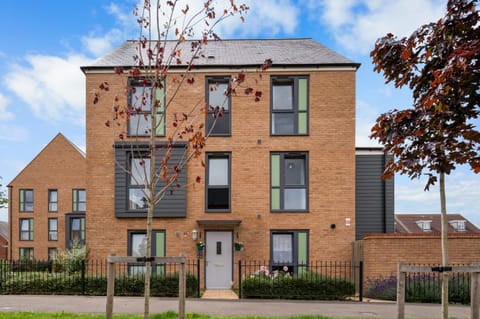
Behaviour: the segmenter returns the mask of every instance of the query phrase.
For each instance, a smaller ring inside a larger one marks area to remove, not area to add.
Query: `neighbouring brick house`
[[[188,187],[163,200],[156,209],[153,225],[153,254],[173,256],[184,254],[191,258],[197,257],[195,241],[205,241],[204,288],[229,288],[234,277],[234,264],[239,259],[267,260],[293,268],[295,264],[318,260],[351,260],[352,243],[355,239],[355,76],[358,65],[310,39],[284,39],[280,40],[234,40],[212,41],[205,47],[192,72],[195,80],[181,89],[166,114],[166,124],[157,135],[160,144],[172,133],[171,123],[175,113],[180,114],[199,100],[216,101],[231,79],[246,70],[247,79],[256,76],[255,71],[267,58],[274,63],[255,84],[255,89],[263,92],[259,103],[250,98],[233,96],[228,99],[225,116],[218,122],[204,150],[205,168],[197,161],[190,162],[179,178],[182,183],[190,183],[200,176],[203,183],[194,187]],[[135,42],[128,41],[111,53],[82,68],[86,78],[87,104],[86,108],[87,160],[86,180],[88,211],[86,235],[91,258],[104,258],[110,254],[135,255],[145,235],[145,210],[136,186],[116,162],[134,167],[139,159],[128,152],[130,146],[141,147],[141,118],[128,124],[128,136],[125,141],[116,140],[106,121],[112,118],[112,103],[115,93],[121,93],[127,84],[135,86],[136,78],[116,74],[115,67],[121,67],[127,70],[134,66]],[[179,73],[184,71],[186,65],[172,66],[164,85],[167,100]],[[101,93],[101,99],[94,105],[94,93],[102,82],[108,82],[109,90]],[[242,241],[244,251],[235,251],[233,243]],[[128,95],[120,94],[121,103],[128,104]],[[184,52],[188,52],[191,45],[187,40]],[[172,157],[180,155],[175,150]],[[210,89],[214,84],[219,90]]]
[[[86,161],[84,152],[59,133],[8,185],[9,207],[9,222],[10,226],[9,237],[10,247],[9,258],[14,259],[25,258],[43,260],[52,260],[58,252],[70,247],[74,242],[85,243],[86,183]]]
[[[0,260],[9,258],[8,257],[8,223],[3,221],[0,221]]]
[[[408,234],[441,234],[441,214],[395,214],[395,233]],[[447,214],[448,225],[447,232],[450,234],[480,234],[480,229],[460,214],[449,213],[451,214]]]

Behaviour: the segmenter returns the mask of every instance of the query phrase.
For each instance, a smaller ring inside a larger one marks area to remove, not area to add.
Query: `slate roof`
[[[8,223],[4,221],[0,221],[0,237],[2,237],[8,241]]]
[[[200,57],[194,60],[194,64],[198,67],[253,66],[261,66],[266,59],[271,59],[274,66],[349,66],[357,68],[361,65],[354,62],[333,51],[310,38],[300,39],[267,39],[233,40],[210,41],[202,49]],[[83,71],[97,68],[130,67],[136,64],[134,58],[139,41],[127,41],[117,48],[87,66],[82,67]],[[182,48],[181,58],[184,66],[192,55],[191,51],[193,41],[186,41],[181,44]],[[167,41],[165,55],[170,54],[176,41]]]
[[[441,214],[395,214],[395,233],[432,233],[437,234],[441,233]],[[465,221],[465,231],[456,231],[453,226],[449,222],[448,229],[448,233],[480,233],[480,229],[473,224],[460,214],[447,214],[448,221]],[[417,221],[431,221],[431,231],[427,232],[424,231],[418,226]]]

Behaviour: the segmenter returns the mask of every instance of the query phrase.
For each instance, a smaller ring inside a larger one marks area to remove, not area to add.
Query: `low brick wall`
[[[441,264],[441,239],[440,235],[434,234],[372,234],[364,237],[363,244],[364,279],[372,279],[382,277],[388,277],[392,274],[396,274],[397,270],[397,263],[402,262],[412,264]],[[449,234],[448,243],[449,264],[468,264],[480,262],[480,234]]]

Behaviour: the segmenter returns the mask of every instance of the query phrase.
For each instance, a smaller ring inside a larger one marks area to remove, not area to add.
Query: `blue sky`
[[[84,121],[85,91],[84,78],[78,66],[87,64],[128,39],[139,37],[132,11],[139,0],[94,0],[74,1],[52,0],[48,1],[24,0],[20,1],[7,1],[2,4],[2,18],[0,22],[0,84],[0,174],[3,186],[8,184],[59,131],[81,148],[85,149],[85,125]],[[377,38],[389,32],[402,36],[408,35],[419,25],[437,20],[445,11],[446,1],[433,0],[247,0],[250,10],[243,25],[235,18],[228,20],[217,31],[224,38],[279,38],[310,37],[362,65],[357,74],[357,123],[356,146],[378,146],[368,138],[370,128],[379,114],[393,108],[407,107],[411,104],[410,91],[398,90],[389,85],[385,85],[381,75],[374,73],[369,54]],[[447,208],[449,212],[460,213],[480,226],[480,177],[461,167],[447,178]],[[435,186],[430,192],[423,192],[425,179],[411,181],[406,177],[397,175],[395,184],[396,190],[395,207],[397,213],[434,213],[440,211],[438,190]],[[202,4],[201,0],[190,0],[191,9]],[[0,220],[7,220],[7,209],[0,210]],[[217,0],[221,3],[227,0]]]

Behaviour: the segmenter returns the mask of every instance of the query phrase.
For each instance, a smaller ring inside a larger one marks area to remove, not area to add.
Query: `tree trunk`
[[[148,197],[147,224],[146,235],[146,250],[145,254],[147,259],[145,265],[144,298],[144,319],[149,319],[150,284],[151,276],[151,262],[147,260],[151,257],[152,235],[152,222],[155,205],[155,191],[156,159],[155,141],[156,135],[156,112],[152,110],[151,123],[151,128],[149,145],[150,147],[150,171],[146,173],[148,177],[148,191],[147,189]],[[156,106],[155,104],[152,109],[155,110]],[[153,89],[155,91],[155,85]]]
[[[447,235],[448,228],[448,224],[446,208],[445,182],[445,175],[442,171],[440,174],[440,189],[441,211],[441,237],[442,259],[442,266],[448,266],[448,248],[447,244],[448,234]],[[444,271],[442,274],[442,291],[441,295],[442,307],[442,319],[448,319],[448,293],[449,273]]]

